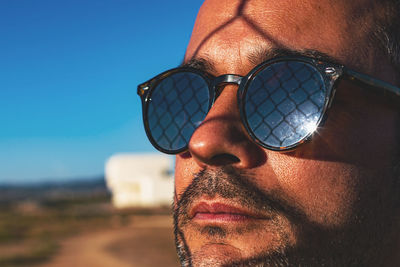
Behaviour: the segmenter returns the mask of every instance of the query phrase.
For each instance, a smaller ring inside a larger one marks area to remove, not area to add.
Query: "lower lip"
[[[245,215],[240,214],[222,213],[196,213],[196,215],[192,218],[197,221],[218,222],[238,222],[248,220],[252,219],[251,218]]]

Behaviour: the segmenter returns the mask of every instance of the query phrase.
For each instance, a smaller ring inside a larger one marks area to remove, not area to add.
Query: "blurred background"
[[[173,239],[170,207],[173,183],[173,159],[162,155],[155,151],[147,139],[141,121],[141,105],[135,86],[163,71],[181,64],[201,0],[179,0],[173,1],[149,0],[145,1],[117,0],[0,0],[0,266],[98,266],[177,266]]]

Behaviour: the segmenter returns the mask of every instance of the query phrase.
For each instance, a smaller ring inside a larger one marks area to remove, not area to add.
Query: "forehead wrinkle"
[[[248,67],[249,63],[246,56],[252,48],[253,46],[247,38],[237,41],[233,40],[229,38],[216,38],[212,40],[213,45],[207,46],[208,49],[204,49],[198,54],[193,56],[186,62],[198,62],[198,60],[202,61],[208,64],[207,71],[214,75],[220,75],[230,73],[239,74],[243,74]]]
[[[295,32],[311,30],[314,35],[319,35],[320,27],[313,27],[309,20],[315,19],[315,16],[322,16],[315,6],[307,8],[301,5],[301,9],[310,9],[315,11],[311,19],[308,16],[302,17],[302,22],[299,26],[298,16],[290,15],[293,11],[282,5],[270,5],[266,3],[249,1],[244,4],[243,12],[238,14],[232,11],[232,15],[224,9],[223,16],[217,12],[217,18],[211,19],[200,27],[199,24],[196,25],[200,33],[196,38],[193,37],[187,50],[186,57],[191,58],[196,57],[218,59],[214,62],[220,66],[224,65],[229,67],[229,72],[236,71],[243,65],[247,70],[250,64],[255,62],[259,63],[269,58],[273,57],[273,53],[265,53],[261,52],[259,56],[254,56],[258,52],[251,52],[258,43],[263,44],[268,44],[272,47],[278,47],[296,50],[302,46],[306,49],[312,49],[318,46],[322,39],[318,41],[315,45],[302,45],[302,41],[293,43],[287,35],[277,35],[277,32]],[[208,9],[209,12],[213,11],[214,13],[221,10],[221,6],[217,7],[212,5]],[[334,51],[333,47],[325,46],[324,51],[330,54]],[[299,37],[303,42],[309,34],[305,34]],[[268,6],[268,8],[260,8],[263,6]],[[215,3],[215,1],[206,1],[209,2]],[[235,54],[228,51],[235,51]],[[225,0],[221,2],[227,4]],[[284,15],[287,11],[289,15]],[[304,29],[300,30],[301,25]],[[256,57],[261,59],[254,60]],[[207,16],[204,13],[202,17]]]

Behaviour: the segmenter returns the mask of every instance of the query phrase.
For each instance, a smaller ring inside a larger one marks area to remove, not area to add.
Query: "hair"
[[[378,13],[375,20],[372,28],[371,37],[373,44],[379,49],[377,50],[387,56],[393,66],[400,76],[400,0],[377,0],[379,8]],[[399,82],[400,78],[397,79]]]

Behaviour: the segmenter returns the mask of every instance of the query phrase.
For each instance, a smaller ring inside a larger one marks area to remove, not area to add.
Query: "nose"
[[[247,133],[241,121],[238,106],[236,92],[237,94],[237,85],[226,85],[222,91],[202,123],[196,130],[192,136],[188,146],[189,152],[197,164],[203,168],[207,166],[217,166],[232,165],[233,167],[245,169],[256,167],[266,161],[266,156],[263,149],[254,142]]]

